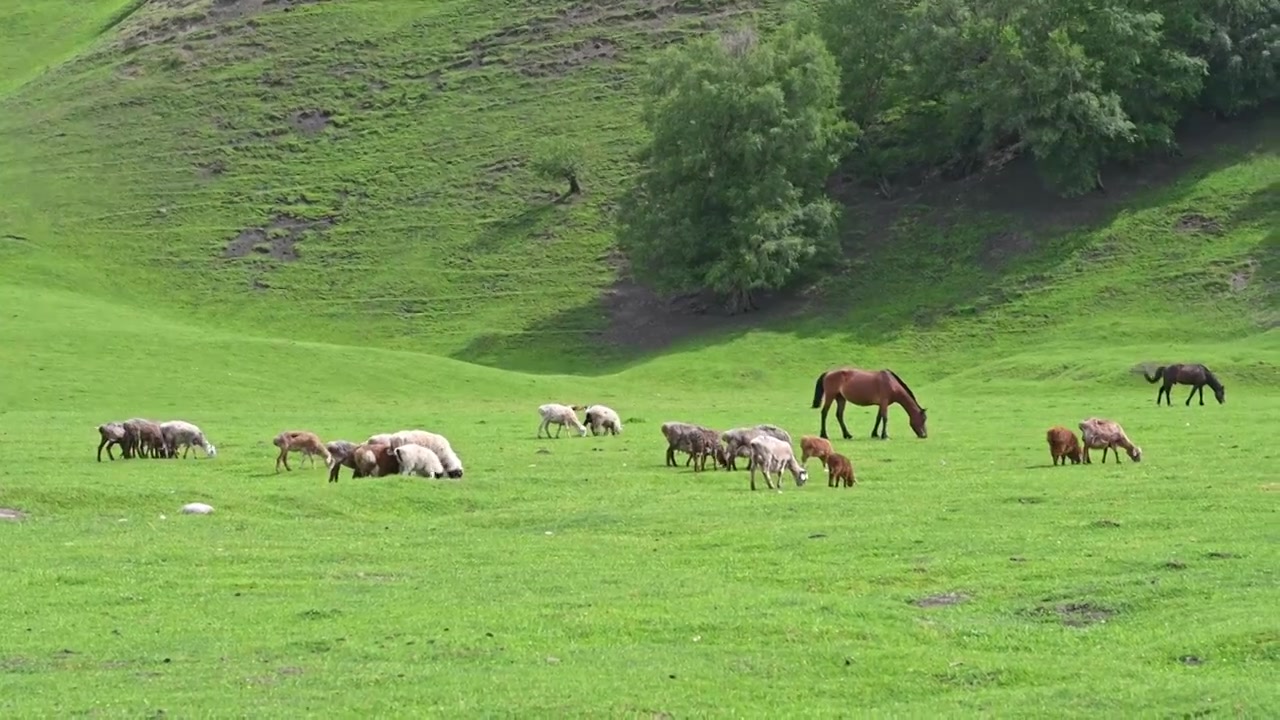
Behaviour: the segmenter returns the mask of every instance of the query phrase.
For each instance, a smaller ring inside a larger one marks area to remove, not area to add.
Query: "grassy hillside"
[[[0,709],[15,717],[482,715],[676,717],[715,715],[912,716],[1276,716],[1280,638],[1272,619],[1279,554],[1273,428],[1279,420],[1280,127],[1272,116],[1185,130],[1184,154],[1108,175],[1108,194],[1050,201],[1017,163],[996,176],[923,188],[884,202],[832,180],[849,213],[841,271],[746,318],[700,313],[697,298],[664,304],[616,273],[607,214],[636,142],[634,71],[654,46],[772,5],[347,2],[83,2],[73,21],[53,3],[0,8],[0,343],[0,511],[0,544],[10,551],[0,567]],[[817,432],[812,380],[827,366],[893,366],[929,409],[929,439],[915,440],[899,407],[890,410],[889,442],[869,441],[873,409],[848,411],[853,440],[833,442],[857,464],[858,487],[830,490],[813,460],[805,487],[749,493],[747,474],[664,468],[659,423],[676,418],[723,428],[772,421],[798,436]],[[387,477],[325,484],[320,468],[273,474],[273,434],[294,426],[350,441],[408,426],[446,432],[468,468],[461,483]],[[95,425],[136,415],[196,421],[219,447],[212,460],[94,462]],[[1144,451],[1141,463],[1050,467],[1043,429],[1092,415],[1117,418]],[[1206,362],[1227,382],[1227,402],[1158,408],[1135,363]],[[539,403],[609,403],[626,423],[621,437],[533,439]],[[526,161],[546,137],[564,135],[591,153],[584,199],[552,203],[560,188],[532,177]],[[216,506],[210,518],[177,514],[191,500]]]
[[[653,48],[692,32],[752,17],[768,21],[769,5],[625,2],[602,5],[447,3],[294,3],[286,13],[275,3],[148,2],[97,39],[83,41],[80,58],[0,98],[0,179],[15,191],[0,211],[2,232],[26,239],[7,243],[0,280],[57,287],[252,334],[418,350],[517,369],[559,372],[562,344],[601,367],[710,330],[757,326],[769,317],[732,321],[667,305],[617,276],[608,214],[637,142],[635,74]],[[1112,183],[1111,197],[1056,204],[1019,167],[975,187],[948,185],[887,204],[853,189],[841,191],[850,208],[846,275],[776,307],[777,314],[825,318],[814,327],[868,327],[879,333],[984,314],[1038,332],[1046,323],[1021,313],[1027,296],[1078,303],[1080,295],[1053,295],[1065,278],[1088,278],[1084,292],[1116,311],[1134,301],[1179,299],[1224,332],[1244,332],[1273,275],[1255,251],[1261,229],[1275,214],[1275,119],[1265,115],[1242,126],[1191,131],[1187,157]],[[561,188],[531,175],[527,161],[548,137],[580,143],[588,157],[587,196],[573,203],[553,203]],[[45,52],[38,38],[6,23],[15,45]],[[1229,290],[1232,274],[1264,273],[1243,294]],[[1144,184],[1179,180],[1173,189],[1133,196]],[[1210,224],[1177,229],[1183,217],[1204,214]],[[1194,276],[1196,253],[1213,263],[1206,276]],[[583,344],[593,337],[626,341],[616,354],[609,343]],[[1136,222],[1122,233],[1107,228],[1110,222]]]

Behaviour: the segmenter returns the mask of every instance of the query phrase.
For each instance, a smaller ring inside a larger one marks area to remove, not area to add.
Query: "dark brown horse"
[[[821,405],[821,438],[827,438],[826,424],[829,408],[833,401],[837,403],[836,416],[846,440],[852,438],[845,424],[843,415],[847,401],[859,406],[879,406],[871,437],[876,438],[879,429],[879,439],[887,439],[888,406],[895,403],[901,405],[908,414],[911,428],[919,438],[927,438],[927,411],[920,406],[910,388],[893,371],[886,369],[875,371],[846,367],[822,373],[817,379],[812,407],[816,409]]]
[[[1189,407],[1192,398],[1199,392],[1199,404],[1204,406],[1203,389],[1206,384],[1213,389],[1216,400],[1221,404],[1225,402],[1225,387],[1204,364],[1174,364],[1167,366],[1162,366],[1156,369],[1154,377],[1147,374],[1144,369],[1143,375],[1148,382],[1153,384],[1163,379],[1163,384],[1157,393],[1157,405],[1159,405],[1162,395],[1171,407],[1170,391],[1174,383],[1194,386],[1185,403]]]

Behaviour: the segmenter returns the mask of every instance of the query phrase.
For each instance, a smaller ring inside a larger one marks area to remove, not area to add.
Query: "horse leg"
[[[1200,385],[1197,387],[1199,398],[1199,405],[1204,406],[1203,389],[1204,385]]]
[[[852,435],[848,430],[844,418],[844,414],[847,403],[846,399],[842,395],[837,397],[837,409],[836,416],[842,432],[844,439],[852,439]]]
[[[876,418],[881,428],[881,439],[888,439],[888,402],[882,402],[881,407]],[[876,430],[872,430],[872,437],[876,437]]]
[[[827,429],[827,419],[829,410],[832,403],[835,399],[834,397],[827,397],[823,405],[821,412],[821,416],[820,437],[826,439],[828,438]]]

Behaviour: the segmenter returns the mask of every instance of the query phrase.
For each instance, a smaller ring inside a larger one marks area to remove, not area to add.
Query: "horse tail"
[[[914,394],[907,384],[892,370],[887,370],[892,377],[899,383],[911,398],[914,401],[919,405],[919,402]]]
[[[819,408],[823,399],[824,393],[823,383],[828,373],[824,372],[819,375],[816,382],[812,406],[813,410]]]
[[[1144,368],[1143,373],[1144,377],[1148,382],[1153,384],[1160,381],[1166,370],[1166,366],[1161,366],[1156,369],[1154,376],[1148,375]]]

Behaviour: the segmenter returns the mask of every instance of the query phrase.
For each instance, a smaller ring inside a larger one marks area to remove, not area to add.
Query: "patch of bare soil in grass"
[[[333,226],[335,222],[331,217],[315,220],[300,218],[280,213],[265,227],[246,228],[227,244],[222,257],[227,258],[244,258],[255,254],[267,256],[276,261],[291,262],[299,258],[297,243],[309,232],[325,230]]]
[[[533,60],[519,66],[519,71],[526,75],[535,77],[561,75],[585,65],[613,62],[619,56],[619,47],[614,43],[604,38],[592,38],[575,43],[552,48],[547,57],[541,60]]]
[[[0,508],[0,521],[21,521],[27,517],[25,513],[16,509],[8,508]]]
[[[1115,610],[1093,603],[1085,601],[1041,605],[1027,610],[1024,614],[1037,618],[1055,618],[1064,625],[1071,627],[1082,627],[1105,622],[1116,614]]]
[[[308,109],[293,111],[287,119],[288,125],[295,131],[307,135],[315,135],[326,129],[331,123],[331,114],[323,110]]]
[[[578,37],[595,29],[651,36],[656,44],[665,44],[676,26],[693,23],[702,30],[710,30],[723,26],[727,20],[746,11],[749,5],[735,0],[728,2],[685,0],[606,0],[574,4],[553,15],[533,19],[519,25],[506,27],[470,42],[466,51],[444,65],[448,70],[474,70],[493,65],[515,66],[522,74],[538,77],[564,74],[582,66],[616,60],[620,51],[618,45],[601,34],[552,48],[548,54],[546,44],[558,38]]]
[[[967,594],[958,592],[951,592],[928,596],[911,601],[912,604],[922,608],[948,606],[960,604],[969,600],[970,598]]]
[[[229,22],[245,20],[261,13],[277,11],[289,11],[298,6],[323,2],[328,0],[151,0],[143,3],[120,26],[120,35],[125,49],[135,49],[143,45],[160,44],[215,28]]]
[[[1205,232],[1213,234],[1217,234],[1222,230],[1221,225],[1217,221],[1197,213],[1193,213],[1182,216],[1175,224],[1175,228],[1180,231],[1185,232]]]

